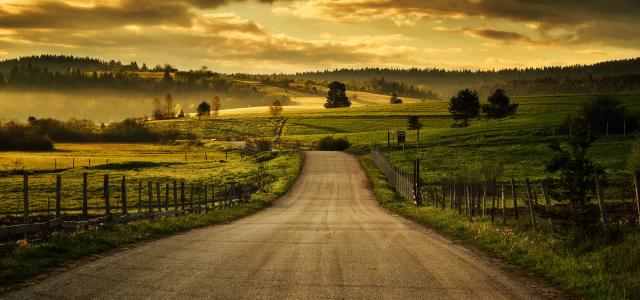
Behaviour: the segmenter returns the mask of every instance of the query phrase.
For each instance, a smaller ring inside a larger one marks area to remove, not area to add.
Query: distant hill
[[[299,73],[290,75],[289,78],[319,81],[331,81],[336,80],[345,82],[349,86],[356,86],[369,85],[373,82],[378,82],[382,79],[389,81],[417,87],[426,91],[431,90],[440,95],[447,97],[452,95],[462,88],[474,88],[484,95],[496,88],[504,88],[513,95],[552,94],[569,93],[609,93],[633,91],[640,91],[640,58],[627,59],[603,62],[590,65],[556,66],[537,68],[490,70],[448,70],[436,68],[418,69],[420,68],[402,69],[379,68],[341,69]]]

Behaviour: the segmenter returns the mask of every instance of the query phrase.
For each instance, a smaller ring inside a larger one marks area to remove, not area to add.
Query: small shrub
[[[636,141],[631,150],[628,158],[627,165],[627,170],[631,172],[640,172],[640,140],[639,140],[637,141]]]
[[[266,139],[251,139],[246,141],[245,150],[248,152],[258,153],[263,152],[271,151],[272,149],[272,143],[270,140]]]
[[[330,137],[325,137],[321,139],[317,142],[317,147],[319,150],[326,151],[343,151],[349,148],[351,145],[347,139],[341,138],[335,138],[328,136]]]

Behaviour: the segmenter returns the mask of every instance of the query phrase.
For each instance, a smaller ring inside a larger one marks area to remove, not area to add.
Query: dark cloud
[[[472,0],[347,0],[340,1],[323,0],[297,1],[299,9],[315,9],[319,11],[314,14],[305,14],[321,18],[335,19],[348,22],[385,18],[396,22],[399,15],[418,16],[422,18],[464,17],[484,17],[488,23],[493,19],[504,19],[517,22],[531,23],[539,35],[547,41],[538,40],[542,43],[604,43],[625,46],[640,47],[640,39],[632,38],[636,36],[640,27],[640,1],[636,0]],[[529,42],[528,37],[505,34],[498,32],[484,31],[477,34],[488,38],[517,40]]]
[[[473,29],[469,29],[464,31],[473,35],[489,39],[497,40],[505,42],[524,42],[531,43],[535,42],[528,37],[524,35],[519,33],[490,29],[478,28]]]

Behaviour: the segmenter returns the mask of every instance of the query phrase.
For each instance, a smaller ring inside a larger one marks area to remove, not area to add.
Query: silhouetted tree
[[[283,109],[281,102],[278,100],[276,100],[272,102],[273,103],[269,106],[269,110],[272,116],[273,114],[274,116],[279,115],[282,113]]]
[[[458,92],[458,94],[450,99],[449,107],[449,111],[453,116],[453,120],[462,120],[462,124],[455,124],[454,126],[468,127],[469,123],[469,119],[478,116],[480,109],[480,105],[479,98],[476,91],[472,91],[468,89],[465,89]]]
[[[485,114],[487,118],[502,118],[510,115],[514,115],[519,105],[516,103],[511,103],[510,98],[508,97],[503,89],[496,89],[488,98],[488,103],[482,105],[481,110]]]
[[[204,101],[198,105],[197,109],[197,113],[199,118],[204,117],[210,116],[211,114],[211,105],[205,101]]]
[[[335,81],[329,84],[329,89],[326,102],[324,105],[325,108],[336,108],[349,107],[351,106],[351,102],[346,95],[346,86],[342,83]]]
[[[169,118],[171,119],[175,118],[175,114],[173,100],[171,94],[167,93],[165,97],[165,101],[166,109],[165,118]]]
[[[154,108],[152,114],[153,118],[157,120],[160,120],[165,119],[165,112],[162,107],[161,101],[160,99],[156,97],[153,101]]]
[[[397,92],[396,94],[395,92],[391,94],[390,103],[391,104],[400,104],[404,102],[399,98],[398,97]]]

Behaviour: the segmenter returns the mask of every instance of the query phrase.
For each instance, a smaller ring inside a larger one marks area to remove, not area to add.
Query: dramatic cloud
[[[640,2],[617,0],[552,1],[500,0],[187,0],[0,0],[0,54],[2,58],[45,53],[85,55],[107,59],[134,60],[151,64],[171,63],[182,68],[197,68],[205,63],[212,69],[230,72],[285,72],[342,67],[386,66],[391,67],[428,67],[497,68],[519,66],[536,66],[550,62],[581,63],[640,55],[640,23]]]

